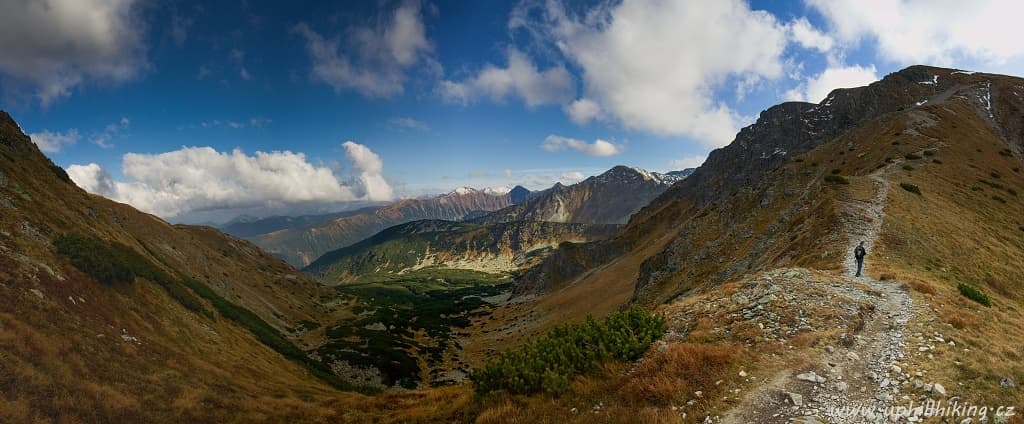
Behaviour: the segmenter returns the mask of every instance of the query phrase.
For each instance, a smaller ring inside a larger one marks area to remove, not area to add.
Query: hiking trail
[[[868,276],[873,252],[884,222],[886,201],[890,185],[885,178],[886,173],[900,164],[894,163],[867,176],[875,187],[871,198],[859,199],[854,197],[840,198],[840,218],[848,247],[844,246],[843,274],[835,277],[840,284],[823,285],[822,290],[830,290],[836,295],[848,297],[864,304],[863,326],[852,334],[841,334],[839,340],[821,350],[821,357],[815,360],[813,365],[781,371],[754,392],[747,395],[742,403],[726,413],[721,422],[730,423],[855,423],[890,422],[893,418],[885,413],[901,399],[901,384],[914,378],[897,364],[906,359],[905,328],[913,315],[911,301],[907,293],[893,282],[875,280]],[[861,277],[855,277],[856,267],[853,249],[859,241],[864,241],[868,253]]]

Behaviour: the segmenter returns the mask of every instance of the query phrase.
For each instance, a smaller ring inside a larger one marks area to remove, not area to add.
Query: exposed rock
[[[815,373],[816,372],[810,371],[812,372],[802,373],[797,375],[796,378],[800,380],[807,381],[815,383],[824,383],[826,380],[826,378]]]
[[[1011,377],[1007,376],[1007,377],[1002,378],[1000,382],[1000,386],[1006,388],[1011,388],[1015,387],[1015,383]]]
[[[785,394],[791,404],[798,407],[803,405],[803,397],[801,394],[790,392],[786,392]]]

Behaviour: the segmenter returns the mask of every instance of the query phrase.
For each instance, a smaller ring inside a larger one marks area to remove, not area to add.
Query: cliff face
[[[730,145],[712,152],[706,162],[689,177],[677,183],[635,214],[621,234],[610,239],[557,251],[517,282],[517,293],[538,293],[589,279],[594,269],[612,270],[636,282],[634,301],[652,304],[699,284],[721,282],[749,272],[790,263],[809,265],[830,263],[839,252],[834,249],[837,238],[831,226],[839,219],[822,176],[834,172],[846,173],[847,163],[884,150],[865,141],[863,132],[895,119],[912,123],[893,129],[893,134],[906,132],[910,137],[919,132],[920,119],[910,115],[914,110],[956,100],[970,106],[973,115],[964,118],[986,122],[999,131],[1011,151],[1019,152],[1021,142],[1019,105],[1020,79],[982,74],[969,74],[946,69],[916,66],[892,74],[869,86],[834,91],[821,104],[784,103],[764,111],[754,125],[744,128]],[[802,155],[828,147],[834,157],[807,159]],[[640,266],[615,266],[641,259]],[[903,153],[888,152],[896,158]],[[861,131],[859,138],[850,134]]]
[[[290,228],[265,234],[255,235],[247,238],[265,250],[298,267],[307,266],[323,254],[333,250],[345,247],[371,236],[389,227],[413,221],[426,219],[447,220],[459,220],[482,211],[494,211],[513,204],[510,194],[499,194],[476,190],[462,190],[437,197],[426,199],[405,199],[391,205],[336,217],[296,228]]]
[[[542,222],[515,222],[483,225],[434,220],[422,220],[389,228],[368,239],[351,246],[327,253],[305,269],[328,284],[336,284],[374,273],[396,273],[434,266],[490,272],[509,272],[531,266],[560,244],[568,242],[585,242],[607,237],[615,233],[619,227],[614,225],[597,225]]]
[[[557,184],[550,189],[536,194],[515,205],[494,212],[473,221],[480,223],[494,223],[520,221],[536,221],[599,224],[625,224],[634,213],[666,190],[674,182],[687,176],[679,173],[660,174],[622,166],[617,166],[602,174],[569,186]]]

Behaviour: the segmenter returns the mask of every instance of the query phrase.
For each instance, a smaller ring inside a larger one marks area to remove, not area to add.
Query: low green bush
[[[73,266],[97,281],[105,284],[130,283],[134,282],[136,274],[131,263],[137,254],[125,245],[117,242],[108,242],[90,237],[73,234],[65,234],[55,238],[53,243],[59,253],[67,257]]]
[[[502,390],[515,394],[529,394],[542,392],[556,396],[567,390],[573,376],[590,370],[604,361],[617,360],[636,360],[648,349],[653,341],[661,337],[667,328],[663,317],[635,307],[625,311],[611,314],[599,322],[591,318],[581,323],[564,325],[556,328],[544,337],[527,345],[504,352],[481,368],[470,373],[476,392],[482,394]]]
[[[905,155],[905,159],[910,160],[918,160],[922,158],[922,157],[916,154],[912,153]]]
[[[900,187],[909,192],[919,195],[923,194],[922,193],[919,187],[913,184],[907,183],[903,182],[905,183],[900,183]]]
[[[997,195],[995,195],[991,197],[993,198],[992,199],[996,201],[1004,204],[1007,203],[1006,199],[1001,197]]]
[[[906,164],[901,167],[905,170],[910,171],[914,170],[913,166],[909,165],[910,164]]]
[[[131,283],[138,277],[144,278],[161,286],[174,299],[187,309],[212,318],[212,313],[192,294],[175,279],[137,252],[126,245],[113,241],[106,241],[91,237],[75,234],[66,234],[57,237],[53,242],[59,253],[67,257],[74,266],[99,282],[106,284]]]
[[[840,175],[831,174],[825,176],[824,179],[826,182],[840,184],[849,184],[849,180],[844,177]]]
[[[923,151],[924,156],[929,157],[933,156],[935,155],[935,151],[931,150],[927,150]]]
[[[964,296],[974,301],[987,307],[991,307],[991,301],[988,296],[975,287],[961,282],[958,286],[960,293]]]

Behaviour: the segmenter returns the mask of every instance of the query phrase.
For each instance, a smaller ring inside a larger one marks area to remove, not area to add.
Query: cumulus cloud
[[[63,133],[46,130],[40,132],[28,134],[40,150],[47,153],[59,153],[63,147],[73,145],[80,139],[80,133],[75,129],[71,129]]]
[[[346,141],[343,145],[346,151],[346,155],[353,167],[353,172],[358,174],[356,178],[357,195],[368,200],[387,200],[393,198],[393,191],[383,176],[383,162],[378,155],[365,146],[351,141]]]
[[[621,147],[617,145],[607,141],[599,139],[591,143],[576,139],[554,135],[549,135],[541,145],[541,148],[547,151],[560,151],[570,148],[591,156],[612,156],[621,153]]]
[[[782,76],[783,66],[781,58],[787,42],[787,28],[767,12],[753,11],[741,0],[698,2],[675,0],[652,2],[626,0],[620,3],[604,3],[579,13],[570,12],[559,2],[528,2],[519,4],[508,23],[513,31],[523,29],[539,43],[553,48],[581,69],[585,92],[583,97],[597,105],[599,110],[626,127],[659,134],[689,136],[711,146],[720,146],[729,142],[745,119],[726,105],[715,100],[715,91],[731,79],[773,79]],[[566,109],[576,122],[595,117],[592,110],[575,105]]]
[[[874,64],[867,67],[856,65],[851,66],[839,65],[831,65],[817,75],[810,78],[785,94],[787,100],[814,102],[821,102],[833,89],[857,87],[867,85],[879,79]]]
[[[395,10],[387,21],[372,27],[355,27],[348,30],[344,40],[339,37],[327,38],[313,30],[309,25],[302,23],[295,26],[293,31],[305,38],[307,51],[313,63],[312,76],[315,80],[328,84],[337,92],[353,90],[367,97],[376,98],[390,97],[403,93],[407,70],[419,65],[435,71],[441,66],[433,57],[434,47],[427,37],[420,4],[416,2],[407,2]]]
[[[823,33],[816,28],[804,17],[800,17],[790,22],[787,27],[790,38],[804,48],[813,49],[823,53],[831,51],[836,43],[831,36]]]
[[[583,180],[588,177],[584,173],[577,171],[562,173],[559,177],[557,182],[561,182],[562,184],[569,185],[574,184]]]
[[[179,150],[158,154],[125,154],[122,160],[122,172],[127,181],[115,181],[99,164],[72,165],[67,170],[70,177],[83,189],[164,217],[174,217],[188,212],[260,207],[276,207],[292,204],[322,203],[361,200],[383,200],[392,198],[392,190],[382,176],[383,164],[379,157],[363,145],[347,141],[344,146],[353,169],[351,182],[342,182],[328,167],[312,165],[302,153],[284,152],[257,152],[250,156],[238,149],[231,152],[219,152],[209,147],[185,147]]]
[[[1024,56],[1024,26],[1020,25],[1019,18],[1024,11],[1022,4],[1014,0],[982,0],[970,2],[969,7],[963,3],[952,1],[907,0],[806,0],[807,4],[822,14],[829,22],[833,35],[844,44],[851,46],[865,40],[876,43],[879,56],[894,63],[948,65],[964,60],[997,65]]]
[[[135,0],[57,0],[19,1],[4,1],[0,20],[0,71],[12,80],[29,86],[42,104],[47,105],[60,98],[69,96],[76,87],[88,81],[111,82],[117,83],[132,79],[146,66],[142,29]]]
[[[575,93],[575,86],[571,76],[564,66],[558,65],[541,71],[525,54],[511,47],[507,52],[507,67],[499,67],[492,64],[486,65],[477,75],[462,81],[445,80],[440,83],[437,90],[445,102],[459,104],[469,104],[483,97],[496,101],[502,101],[511,96],[520,97],[529,108],[547,104],[560,104],[569,101]]]
[[[591,99],[582,98],[574,101],[564,107],[564,109],[572,122],[579,124],[584,124],[596,119],[601,119],[603,116],[600,105]]]

